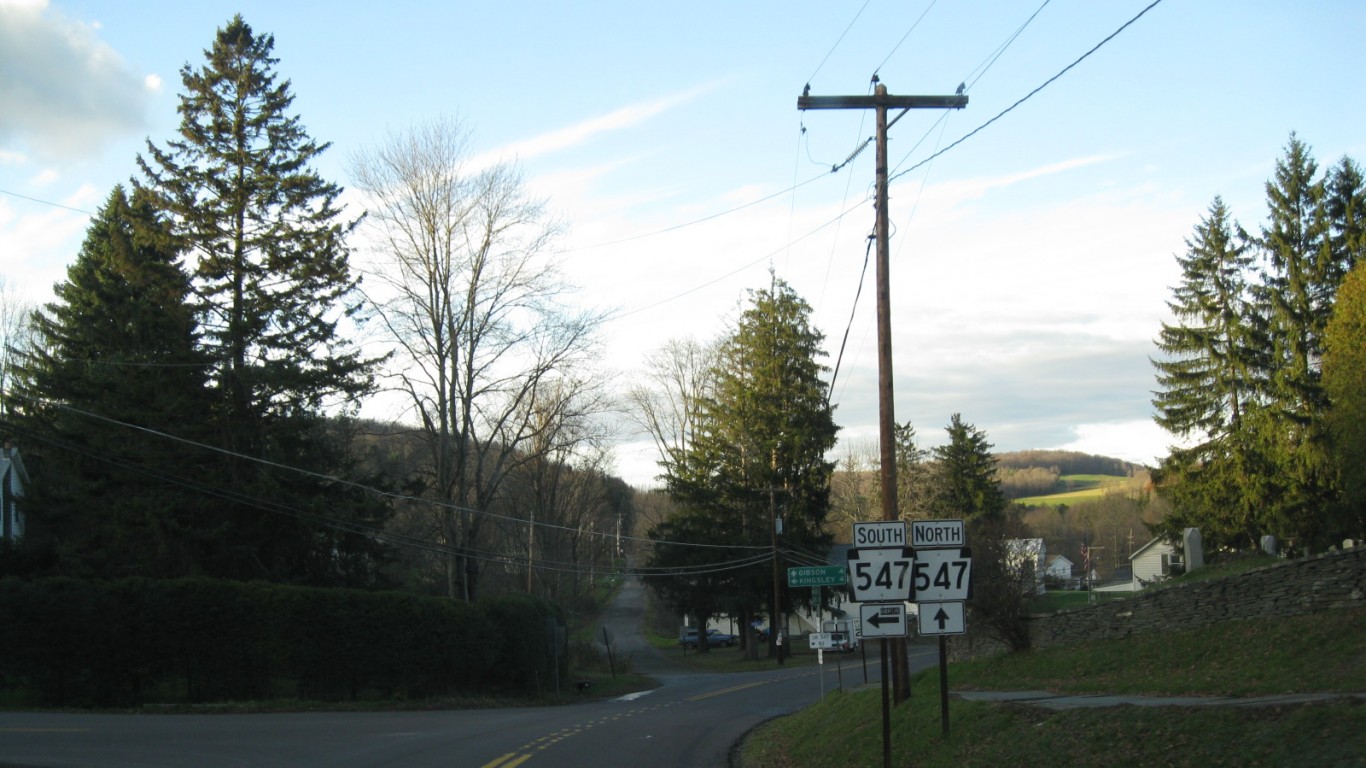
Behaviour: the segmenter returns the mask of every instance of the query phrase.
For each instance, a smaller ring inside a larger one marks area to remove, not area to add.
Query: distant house
[[[19,508],[19,500],[23,495],[28,476],[17,448],[6,443],[0,450],[0,541],[15,543],[23,538],[25,526],[24,514]]]
[[[1171,544],[1159,538],[1155,538],[1135,551],[1129,558],[1132,569],[1132,590],[1137,591],[1148,585],[1184,571],[1184,561],[1183,552]]]
[[[1049,555],[1046,559],[1042,574],[1045,581],[1049,583],[1072,586],[1074,562],[1062,555]]]

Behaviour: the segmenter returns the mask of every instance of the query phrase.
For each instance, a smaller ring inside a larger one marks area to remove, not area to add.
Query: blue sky
[[[275,34],[279,73],[293,83],[295,110],[314,137],[333,144],[317,169],[347,187],[347,157],[417,123],[448,115],[465,121],[476,156],[518,162],[528,185],[566,225],[560,256],[582,304],[615,312],[604,330],[604,365],[628,382],[646,355],[674,337],[712,338],[736,315],[746,290],[766,286],[770,266],[810,302],[832,360],[853,314],[835,397],[842,439],[852,444],[876,436],[872,277],[853,308],[872,210],[873,152],[830,174],[873,129],[871,112],[796,111],[796,98],[809,81],[813,95],[865,94],[874,71],[893,94],[948,94],[965,82],[971,104],[962,112],[912,111],[892,127],[892,284],[897,419],[912,421],[927,446],[938,443],[953,412],[985,431],[998,450],[1067,447],[1148,463],[1164,453],[1169,439],[1151,423],[1152,354],[1185,239],[1217,193],[1249,229],[1264,220],[1264,185],[1292,130],[1309,144],[1323,167],[1346,155],[1366,159],[1366,116],[1356,83],[1365,66],[1366,3],[1164,0],[1067,73],[962,144],[914,170],[908,170],[1013,105],[1139,14],[1151,0],[686,3],[418,2],[365,3],[62,1],[0,0],[0,277],[34,301],[46,300],[79,246],[88,217],[65,207],[93,211],[113,186],[131,176],[144,138],[162,144],[174,134],[182,65],[198,66],[217,29],[239,11],[258,33]],[[618,447],[618,472],[639,485],[654,474],[648,442],[627,434]]]

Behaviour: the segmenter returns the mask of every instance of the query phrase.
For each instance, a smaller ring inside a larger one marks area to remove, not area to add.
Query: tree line
[[[1366,190],[1358,164],[1347,156],[1321,174],[1308,146],[1293,133],[1265,188],[1269,216],[1255,233],[1244,230],[1222,198],[1216,196],[1177,258],[1183,274],[1167,303],[1176,321],[1164,324],[1157,340],[1155,420],[1179,440],[1154,473],[1157,490],[1173,504],[1161,530],[1174,537],[1185,527],[1200,527],[1206,542],[1218,546],[1252,547],[1266,534],[1300,552],[1321,548],[1366,534],[1362,412],[1366,389],[1363,385],[1362,253],[1366,246]]]
[[[310,136],[293,108],[292,85],[278,73],[273,35],[256,33],[239,14],[219,29],[201,64],[182,67],[179,131],[163,141],[147,140],[128,183],[109,191],[52,301],[17,319],[5,313],[0,433],[21,447],[32,478],[24,502],[30,535],[0,553],[5,573],[105,578],[203,576],[324,586],[381,587],[400,585],[473,602],[484,589],[584,594],[594,572],[611,567],[620,533],[631,529],[631,493],[607,472],[604,381],[592,364],[600,315],[575,309],[550,256],[559,228],[511,165],[468,168],[465,127],[443,119],[393,134],[349,161],[367,213],[357,217],[340,203],[343,189],[314,170],[329,145]],[[382,392],[400,404],[393,425],[358,419],[360,404]],[[363,246],[377,266],[365,275],[352,261]]]

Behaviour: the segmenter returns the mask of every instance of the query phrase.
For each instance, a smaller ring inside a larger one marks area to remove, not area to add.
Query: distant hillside
[[[1052,470],[1056,475],[1107,475],[1127,477],[1137,470],[1144,469],[1142,465],[1114,458],[1064,450],[1026,450],[995,454],[1000,470],[1022,470],[1036,468]]]
[[[1145,467],[1117,459],[1070,451],[1048,450],[1030,450],[997,454],[998,477],[1002,491],[1009,500],[1048,496],[1054,494],[1080,492],[1097,496],[1102,494],[1102,487],[1119,483],[1146,471]]]

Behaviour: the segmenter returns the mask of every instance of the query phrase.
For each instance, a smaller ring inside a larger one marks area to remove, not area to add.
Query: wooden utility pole
[[[876,218],[876,298],[879,406],[880,479],[883,520],[898,520],[892,352],[889,277],[888,157],[887,152],[888,108],[901,109],[903,114],[910,109],[961,109],[968,104],[968,96],[964,94],[937,96],[894,96],[888,94],[885,85],[876,83],[873,96],[802,96],[798,98],[797,109],[876,109],[876,185],[875,196]],[[893,676],[897,682],[895,699],[899,703],[909,696],[909,680],[905,667],[905,643],[896,642],[897,651],[893,656]],[[884,687],[887,675],[884,667]]]

